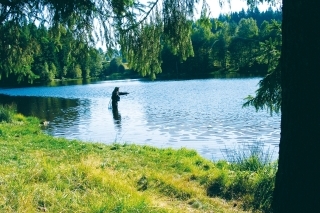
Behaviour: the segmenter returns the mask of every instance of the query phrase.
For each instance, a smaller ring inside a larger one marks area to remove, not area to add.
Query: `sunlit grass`
[[[219,196],[229,200],[242,200],[241,204],[244,209],[265,212],[272,212],[272,206],[271,206],[275,181],[275,176],[277,169],[277,162],[272,162],[272,152],[269,150],[264,150],[262,143],[258,142],[250,145],[245,144],[241,147],[231,150],[227,154],[227,160],[216,162],[216,166],[221,169],[212,179],[211,184],[208,185],[208,194],[214,196]]]
[[[215,163],[203,158],[195,150],[181,149],[160,149],[148,146],[142,146],[116,143],[109,145],[94,143],[85,143],[78,141],[52,137],[44,134],[40,129],[38,119],[21,115],[15,115],[12,122],[1,122],[0,130],[0,212],[112,212],[184,212],[242,212],[240,206],[245,207],[248,200],[256,198],[247,193],[247,185],[239,186],[244,193],[236,196],[226,196],[228,190],[237,176],[227,163],[223,162]],[[252,175],[254,184],[258,184],[263,177]],[[211,188],[218,184],[219,190],[212,192]],[[249,210],[256,207],[252,205],[247,205]],[[249,195],[250,199],[244,198]]]

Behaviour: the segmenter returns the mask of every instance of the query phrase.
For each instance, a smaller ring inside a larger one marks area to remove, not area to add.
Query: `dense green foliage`
[[[114,0],[83,0],[79,1],[43,0],[22,0],[12,1],[0,1],[0,29],[3,36],[0,50],[3,61],[0,65],[0,76],[11,76],[19,82],[23,81],[32,82],[37,78],[50,79],[57,74],[68,74],[74,77],[89,77],[93,65],[87,65],[91,54],[97,54],[91,48],[97,40],[103,40],[109,56],[120,48],[123,56],[127,59],[130,65],[143,76],[148,76],[154,79],[156,74],[161,71],[159,57],[161,49],[160,43],[168,45],[173,53],[184,60],[193,53],[190,39],[191,27],[191,22],[197,0],[166,0],[162,1],[156,0],[142,4],[138,1]],[[44,49],[40,42],[49,44],[49,53],[57,52],[62,55],[58,58],[49,60],[60,60],[58,66],[47,59],[43,61],[34,59],[36,54],[43,54]],[[28,26],[32,23],[47,27],[51,33],[49,37],[45,36],[34,36]],[[35,61],[37,68],[42,70],[37,72],[32,65]],[[58,44],[62,44],[67,46],[62,50]],[[62,43],[60,39],[67,39]]]
[[[121,51],[115,52],[110,55],[89,45],[83,38],[74,36],[71,29],[60,24],[49,28],[44,26],[26,22],[18,23],[9,21],[0,26],[1,35],[0,54],[2,61],[0,65],[0,83],[10,85],[17,83],[31,83],[35,81],[50,81],[54,79],[75,78],[105,77],[116,73],[123,74],[127,70],[126,76],[134,75],[132,70],[136,70],[143,76],[147,75],[154,79],[156,75],[161,78],[190,78],[207,77],[213,74],[237,73],[241,74],[262,75],[273,70],[276,57],[267,55],[274,49],[278,51],[281,46],[276,42],[277,36],[272,28],[275,24],[279,25],[280,21],[268,18],[278,18],[280,12],[269,10],[263,13],[256,9],[221,16],[217,19],[209,19],[203,14],[200,19],[195,22],[189,21],[190,29],[182,34],[189,34],[191,38],[190,45],[187,40],[175,45],[163,42],[162,31],[154,31],[151,24],[144,27],[135,45],[137,49],[127,49],[136,53],[126,55],[130,58],[125,58]],[[264,20],[259,28],[257,22],[251,17],[257,17]],[[125,69],[121,60],[126,60],[130,62]],[[179,49],[188,50],[178,57]],[[179,45],[189,45],[189,47],[179,47]],[[272,46],[268,45],[267,42],[272,42]]]
[[[260,42],[260,55],[256,58],[259,63],[263,63],[267,65],[267,74],[259,83],[259,88],[256,92],[256,96],[254,97],[249,95],[246,99],[247,99],[243,106],[254,106],[257,110],[266,108],[271,114],[274,112],[279,113],[281,106],[282,98],[281,94],[282,90],[280,80],[281,82],[280,51],[282,44],[282,40],[281,25],[273,20],[271,24],[266,30],[270,33],[274,35],[274,37],[269,37],[269,39],[264,41],[265,42]]]
[[[281,46],[281,31],[278,30],[281,26],[281,11],[274,11],[270,9],[264,12],[260,12],[257,8],[252,10],[243,11],[229,15],[220,16],[218,19],[210,19],[205,16],[202,17],[193,24],[191,37],[194,56],[189,58],[185,61],[182,61],[171,53],[169,48],[165,46],[161,56],[163,61],[162,68],[163,72],[157,76],[161,77],[182,78],[193,78],[217,76],[223,76],[227,74],[259,76],[263,76],[274,71],[278,63]],[[257,20],[252,17],[258,17],[261,23],[259,26]]]
[[[0,44],[1,49],[0,54],[1,59],[0,70],[2,83],[13,84],[17,82],[25,83],[27,82],[31,83],[37,79],[43,81],[50,81],[56,78],[62,79],[65,78],[77,78],[98,77],[102,75],[102,63],[104,59],[105,61],[103,52],[87,46],[84,42],[73,37],[71,33],[67,29],[62,26],[48,29],[42,25],[37,27],[35,24],[26,24],[28,23],[17,24],[13,22],[7,22],[0,27],[2,44]],[[56,32],[60,36],[53,36]]]
[[[10,111],[11,117],[9,122],[0,121],[0,195],[0,212],[7,212],[48,212],[182,212],[242,212],[241,208],[251,211],[268,212],[270,203],[269,197],[273,189],[274,167],[270,164],[259,163],[259,160],[246,163],[246,168],[240,166],[241,162],[228,163],[224,161],[214,163],[198,155],[194,150],[180,149],[159,149],[154,147],[123,144],[113,144],[107,145],[95,143],[86,143],[49,136],[43,133],[38,119],[15,114],[13,108],[4,107],[0,110]],[[256,159],[255,155],[250,157]],[[247,168],[258,168],[253,170]]]

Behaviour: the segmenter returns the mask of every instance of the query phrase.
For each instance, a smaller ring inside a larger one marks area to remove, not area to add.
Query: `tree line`
[[[159,76],[198,78],[199,77],[208,77],[214,74],[220,74],[231,73],[257,75],[263,76],[267,74],[269,70],[274,69],[274,64],[278,63],[281,47],[281,11],[274,11],[270,8],[264,12],[260,12],[258,8],[249,10],[231,13],[230,15],[221,15],[216,19],[209,19],[206,17],[202,17],[192,24],[192,32],[191,37],[194,57],[189,57],[184,61],[173,53],[170,48],[165,46],[162,55],[163,64],[162,65],[162,72]]]
[[[0,83],[10,85],[52,81],[53,79],[102,78],[117,73],[131,77],[136,76],[139,70],[130,69],[125,65],[126,59],[120,51],[105,52],[101,49],[87,43],[83,37],[75,37],[71,29],[59,24],[48,28],[42,23],[36,25],[35,23],[7,21],[0,28],[0,57],[2,62],[0,66]],[[256,8],[250,10],[231,13],[230,15],[221,15],[215,19],[202,18],[192,23],[191,39],[192,45],[192,57],[188,57],[184,60],[173,51],[169,45],[164,43],[161,52],[161,72],[156,77],[161,78],[190,78],[207,77],[217,71],[221,73],[231,72],[243,74],[261,75],[266,74],[269,61],[262,60],[266,57],[272,60],[271,56],[262,56],[273,48],[280,52],[277,31],[281,22],[281,12],[270,9],[262,13]]]
[[[23,83],[32,83],[35,81],[50,81],[56,78],[62,79],[65,78],[81,78],[96,77],[100,76],[102,71],[103,53],[95,48],[91,47],[80,39],[74,37],[68,29],[60,25],[50,28],[48,28],[41,24],[37,26],[33,23],[17,23],[9,21],[0,26],[1,47],[0,56],[2,62],[0,66],[1,81],[8,84]]]

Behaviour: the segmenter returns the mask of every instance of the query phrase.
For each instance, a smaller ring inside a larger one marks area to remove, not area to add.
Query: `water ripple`
[[[14,89],[0,89],[0,94],[5,94],[10,96],[1,96],[0,102],[16,101],[18,106],[18,111],[22,112],[27,115],[34,115],[50,121],[50,126],[45,130],[50,134],[59,137],[74,138],[105,143],[120,142],[144,144],[160,147],[172,147],[177,148],[184,147],[195,149],[206,158],[215,160],[223,158],[222,150],[233,147],[237,144],[244,144],[262,141],[266,146],[275,149],[277,154],[280,135],[280,115],[271,116],[266,111],[256,112],[254,108],[242,108],[243,100],[248,95],[254,95],[259,78],[251,79],[212,79],[202,80],[145,82],[136,80],[130,81],[103,81],[92,84],[51,87],[34,87]],[[119,86],[121,91],[128,91],[130,95],[122,97],[119,103],[119,114],[117,120],[108,108],[111,92],[115,86]]]

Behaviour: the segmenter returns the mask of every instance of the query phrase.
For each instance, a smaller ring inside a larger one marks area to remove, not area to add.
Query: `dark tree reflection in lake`
[[[221,79],[162,81],[149,82],[136,80],[120,81],[102,81],[79,85],[34,87],[11,89],[0,89],[0,98],[0,103],[7,103],[16,102],[19,112],[28,115],[33,115],[51,122],[45,131],[51,135],[96,142],[109,143],[114,142],[144,144],[159,147],[171,147],[176,148],[185,147],[197,150],[204,157],[215,160],[223,158],[221,150],[234,148],[240,144],[254,143],[260,141],[267,147],[274,149],[274,158],[276,158],[280,135],[280,115],[271,116],[267,111],[256,112],[254,108],[242,108],[243,100],[249,93],[253,96],[260,78],[250,79]],[[131,93],[126,96],[121,96],[117,113],[108,108],[111,94],[115,86],[120,86],[120,91]]]

